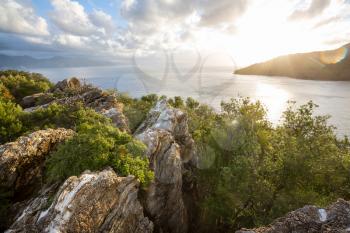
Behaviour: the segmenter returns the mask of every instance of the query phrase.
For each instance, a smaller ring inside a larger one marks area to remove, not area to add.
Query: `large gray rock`
[[[274,221],[270,226],[253,229],[249,230],[245,229],[235,232],[238,233],[346,233],[350,232],[350,203],[340,198],[338,201],[332,204],[325,209],[319,208],[315,206],[306,206],[300,209],[293,211],[289,213],[285,216]]]
[[[21,214],[19,214],[16,220],[7,232],[72,232],[76,233],[81,232],[103,232],[126,233],[149,233],[153,232],[153,224],[148,218],[143,216],[143,209],[138,200],[138,193],[139,181],[132,176],[124,177],[118,177],[112,169],[108,169],[96,173],[86,172],[78,177],[73,176],[67,179],[56,194],[51,204],[48,208],[48,198],[44,192],[36,198],[32,200]]]
[[[160,100],[150,112],[148,117],[144,123],[136,130],[135,137],[145,143],[147,147],[147,155],[150,161],[150,166],[155,174],[155,180],[151,184],[147,191],[145,205],[146,209],[154,221],[156,228],[159,232],[187,232],[189,227],[188,212],[185,205],[182,188],[183,182],[184,164],[193,161],[194,153],[194,143],[188,131],[186,114],[179,110],[168,106],[166,100]]]
[[[59,143],[73,136],[75,131],[64,129],[48,129],[46,130],[41,130],[19,138],[14,142],[7,143],[0,146],[0,187],[4,189],[13,190],[15,196],[22,196],[24,197],[31,193],[38,183],[42,175],[42,167],[46,157],[55,147]]]

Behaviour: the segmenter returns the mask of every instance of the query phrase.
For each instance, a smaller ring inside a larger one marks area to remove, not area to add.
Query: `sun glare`
[[[276,6],[266,5],[257,5],[244,15],[238,22],[238,31],[236,36],[235,34],[235,42],[238,46],[233,50],[233,55],[242,58],[243,62],[243,65],[273,58],[280,55],[310,50],[310,45],[314,45],[317,40],[316,35],[313,35],[312,31],[300,21],[292,21],[285,17],[290,15],[290,9],[286,3],[281,1],[272,1]]]

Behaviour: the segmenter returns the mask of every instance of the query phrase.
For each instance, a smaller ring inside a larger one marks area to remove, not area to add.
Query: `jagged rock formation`
[[[194,159],[194,142],[188,131],[187,120],[186,114],[180,110],[172,108],[168,106],[166,100],[161,100],[150,112],[148,117],[144,123],[136,130],[136,138],[144,142],[148,148],[147,155],[150,161],[150,167],[155,171],[155,180],[150,186],[147,192],[145,204],[146,210],[153,220],[159,232],[187,232],[189,227],[188,216],[188,211],[184,202],[182,189],[183,181],[182,176],[185,171],[184,166],[185,163],[193,163]]]
[[[116,95],[107,93],[98,88],[93,87],[89,85],[81,85],[79,80],[75,78],[70,79],[66,79],[58,83],[52,88],[51,92],[45,93],[36,94],[31,96],[24,97],[22,102],[22,106],[27,107],[25,111],[29,112],[34,111],[40,108],[46,108],[50,105],[54,103],[68,105],[74,104],[80,102],[84,104],[84,106],[89,107],[102,114],[110,118],[116,127],[124,131],[129,131],[128,126],[128,122],[127,118],[123,115],[123,105],[117,101]],[[42,105],[37,105],[38,101]],[[74,94],[70,94],[71,91]],[[53,95],[56,94],[56,97]]]
[[[133,176],[123,177],[118,177],[112,169],[107,169],[97,173],[86,172],[78,177],[69,177],[60,188],[51,205],[47,209],[48,201],[47,192],[43,191],[38,197],[30,201],[28,205],[21,215],[18,216],[15,222],[7,232],[77,232],[103,232],[126,233],[149,233],[153,232],[153,223],[148,220],[143,214],[143,209],[138,200],[137,195],[139,183]]]
[[[180,110],[168,106],[166,100],[161,100],[150,112],[146,120],[135,133],[135,137],[144,142],[148,148],[146,154],[150,161],[150,166],[155,174],[155,179],[138,198],[139,182],[133,177],[118,177],[112,169],[92,173],[87,171],[78,177],[70,177],[60,187],[60,184],[44,185],[38,193],[19,200],[11,207],[18,209],[12,213],[11,226],[7,232],[115,232],[119,233],[138,232],[177,232],[181,233],[188,232],[191,214],[187,206],[186,200],[188,188],[184,189],[184,176],[190,172],[187,168],[196,166],[195,148],[193,139],[188,131],[186,114]],[[43,144],[39,139],[44,140],[45,136],[39,136],[33,145],[29,143],[22,143],[23,137],[17,140],[26,146],[20,154],[39,154],[40,160],[34,160],[23,167],[20,162],[11,162],[8,166],[9,171],[21,171],[16,175],[5,177],[6,170],[1,170],[4,184],[11,188],[23,183],[22,187],[25,188],[34,182],[24,182],[30,175],[21,176],[29,172],[34,172],[33,177],[41,177],[41,167],[46,155],[52,148]],[[113,110],[116,106],[115,98],[110,95],[105,95],[100,89],[93,89],[82,94],[55,100],[51,102],[67,104],[80,100],[86,105],[110,117],[116,114]],[[73,135],[74,131],[59,129],[67,135]],[[44,131],[38,131],[32,135],[42,135]],[[0,151],[9,154],[8,149]],[[7,157],[16,158],[15,154]],[[7,144],[3,146],[9,148]]]
[[[26,196],[27,193],[31,193],[35,185],[42,175],[42,167],[46,157],[53,149],[57,144],[73,136],[75,131],[64,129],[48,129],[46,130],[41,130],[33,133],[27,136],[23,136],[19,138],[14,142],[7,143],[0,146],[0,187],[5,188],[9,190],[13,189],[15,196]]]
[[[293,232],[298,233],[343,233],[350,232],[350,203],[340,198],[339,200],[328,207],[329,208],[323,209],[318,208],[315,206],[306,206],[300,209],[293,211],[289,213],[285,216],[274,221],[270,226],[249,230],[244,230],[236,231],[236,233],[289,233]]]
[[[16,203],[6,214],[6,219],[1,218],[0,225],[0,230],[12,222],[14,216],[23,209],[24,205],[23,201],[32,196],[42,185],[43,166],[46,158],[49,154],[56,146],[59,143],[73,136],[75,131],[63,129],[48,129],[35,132],[27,136],[23,136],[19,138],[14,142],[7,143],[0,146],[0,190],[2,194],[6,192],[11,204]]]

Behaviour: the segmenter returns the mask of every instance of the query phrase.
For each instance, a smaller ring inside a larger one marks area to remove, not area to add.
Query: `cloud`
[[[233,23],[236,18],[242,14],[243,14],[249,1],[245,0],[218,0],[214,1],[210,0],[176,0],[178,1],[170,0],[124,0],[122,3],[121,14],[128,19],[139,23],[142,22],[143,24],[152,23],[157,26],[156,22],[160,20],[173,21],[183,21],[194,12],[197,12],[201,19],[199,24],[206,26],[214,26],[223,23]]]
[[[292,13],[289,18],[292,20],[298,20],[303,19],[312,18],[319,15],[320,14],[330,5],[331,1],[332,0],[312,0],[311,4],[310,5],[307,9],[303,10],[297,10]]]
[[[2,0],[0,6],[0,32],[20,34],[31,36],[45,36],[49,35],[47,23],[45,19],[36,15],[34,9],[29,5],[22,5],[19,1],[13,0]]]
[[[51,0],[52,5],[54,9],[51,14],[51,18],[54,24],[63,31],[70,34],[78,36],[87,36],[91,34],[95,34],[98,30],[95,26],[90,20],[89,16],[85,11],[84,7],[75,1],[65,0]]]
[[[224,23],[234,23],[235,18],[236,19],[244,13],[248,5],[249,1],[245,0],[234,0],[236,1],[228,0],[213,1],[211,0],[199,0],[198,8],[200,12],[201,18],[201,22],[200,20],[201,25],[206,26],[213,26]]]
[[[132,35],[128,37],[134,42],[133,44],[145,49],[155,49],[155,47],[164,49],[169,48],[174,48],[182,44],[184,41],[189,42],[198,31],[209,29],[218,31],[222,31],[234,28],[235,20],[244,13],[248,4],[252,0],[218,0],[214,1],[210,0],[123,0],[121,4],[121,15],[128,21],[128,29]]]
[[[111,34],[114,30],[116,28],[113,20],[111,16],[107,14],[103,11],[94,9],[92,13],[89,16],[90,19],[92,23],[96,26],[104,29],[104,33],[107,34]]]

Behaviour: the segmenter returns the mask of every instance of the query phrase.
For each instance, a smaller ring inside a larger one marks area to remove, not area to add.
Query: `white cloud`
[[[31,36],[45,36],[49,35],[48,27],[45,19],[36,15],[34,9],[29,5],[23,5],[19,2],[15,0],[2,0],[0,6],[0,30],[1,32],[21,34]]]
[[[78,36],[87,36],[95,33],[99,30],[95,26],[90,20],[87,13],[85,11],[84,7],[75,1],[65,0],[50,0],[55,10],[51,14],[51,18],[55,25],[63,31],[70,34]]]
[[[103,11],[94,9],[92,13],[89,16],[91,21],[94,25],[98,27],[103,28],[105,34],[111,34],[115,29],[116,28],[113,20],[111,16],[107,14]]]

